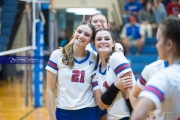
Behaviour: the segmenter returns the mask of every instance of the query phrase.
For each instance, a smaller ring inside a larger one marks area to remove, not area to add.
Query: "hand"
[[[28,9],[24,9],[23,13],[28,13]]]
[[[52,13],[56,14],[56,9],[51,9]]]
[[[132,77],[130,76],[124,76],[126,77],[119,78],[115,81],[114,85],[119,89],[121,90],[132,87],[133,83],[132,82]]]

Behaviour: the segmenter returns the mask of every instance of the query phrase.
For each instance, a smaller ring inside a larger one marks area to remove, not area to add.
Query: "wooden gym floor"
[[[27,106],[25,105],[24,90],[24,84],[19,82],[20,81],[16,80],[8,82],[4,80],[0,80],[0,120],[49,120],[49,118],[47,108],[45,103],[44,101],[44,106],[39,108],[34,108],[32,102],[32,97],[30,96],[30,92],[29,87],[32,87],[29,85],[27,89],[29,90],[29,97],[28,101],[29,105]]]

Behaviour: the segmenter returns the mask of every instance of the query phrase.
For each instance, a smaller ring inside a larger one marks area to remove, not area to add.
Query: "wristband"
[[[120,90],[114,85],[114,83],[108,88],[110,89],[106,89],[108,90],[103,94],[101,96],[101,100],[104,104],[109,105],[111,105],[117,94]]]

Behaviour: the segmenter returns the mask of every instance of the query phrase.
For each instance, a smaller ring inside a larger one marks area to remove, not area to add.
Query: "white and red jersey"
[[[167,61],[162,60],[158,60],[146,66],[145,67],[142,72],[140,77],[139,77],[137,81],[137,85],[139,88],[143,90],[145,86],[145,84],[149,81],[151,77],[161,70],[168,66],[168,65]]]
[[[95,77],[93,79],[92,83],[93,89],[94,91],[98,89],[100,89],[102,92],[103,93],[120,77],[126,73],[131,71],[132,72],[129,62],[125,57],[125,56],[118,52],[116,52],[112,54],[109,59],[106,70],[103,72],[101,72],[101,63],[99,63],[96,73]],[[111,105],[107,107],[107,109],[108,119],[112,120],[116,119],[120,119],[125,117],[129,117],[130,115],[124,96],[124,91],[122,90],[120,91],[119,91],[116,97]],[[135,78],[134,81],[135,83]]]
[[[150,99],[155,105],[158,110],[157,112],[155,111],[154,113],[156,120],[180,120],[180,103],[179,105],[180,99],[180,63],[178,64],[174,64],[162,70],[155,75],[148,81],[144,90],[140,93],[139,97],[144,97]]]
[[[53,52],[50,58],[46,67],[46,70],[48,70],[57,75],[58,80],[58,84],[57,103],[57,107],[62,109],[71,110],[75,110],[84,108],[88,107],[92,107],[96,106],[95,101],[93,96],[93,92],[91,84],[91,74],[93,73],[95,65],[96,57],[96,56],[88,51],[88,53],[87,57],[80,61],[74,59],[74,67],[71,69],[67,66],[62,63],[62,49],[58,49]]]
[[[93,53],[97,56],[97,54],[98,54],[96,49],[92,43],[90,43],[86,46],[86,50],[87,50]],[[116,43],[115,47],[116,53],[117,51],[123,54],[124,56],[124,51],[123,47],[120,43]]]

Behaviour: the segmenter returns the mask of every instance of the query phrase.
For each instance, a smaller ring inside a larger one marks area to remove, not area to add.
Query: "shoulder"
[[[52,52],[52,55],[57,55],[58,56],[62,54],[62,48],[55,50]]]
[[[123,47],[120,43],[116,43],[115,47],[115,51],[118,52],[122,53],[124,56],[124,51]]]
[[[159,81],[160,79],[161,83],[163,79],[163,81],[168,80],[166,79],[170,77],[167,77],[173,75],[169,73],[172,73],[174,71],[172,67],[168,67],[166,68],[165,68],[159,71],[153,76],[152,75],[152,79],[154,79],[154,81]]]
[[[119,61],[120,62],[128,62],[128,61],[124,55],[122,53],[118,52],[114,52],[110,57],[110,62],[114,63],[115,62]]]
[[[114,52],[110,57],[112,59],[119,57],[123,57],[124,59],[124,55],[122,55],[122,54],[118,52]]]
[[[146,66],[148,68],[145,68],[149,70],[158,69],[165,68],[165,64],[164,66],[165,61],[163,60],[158,60]]]
[[[130,6],[129,2],[126,2],[125,5],[126,7]]]
[[[141,4],[137,1],[135,1],[134,4],[139,4],[137,5]]]
[[[123,48],[121,44],[120,43],[116,43],[116,47],[119,48]]]
[[[132,26],[128,23],[124,25],[124,28],[127,28]]]

